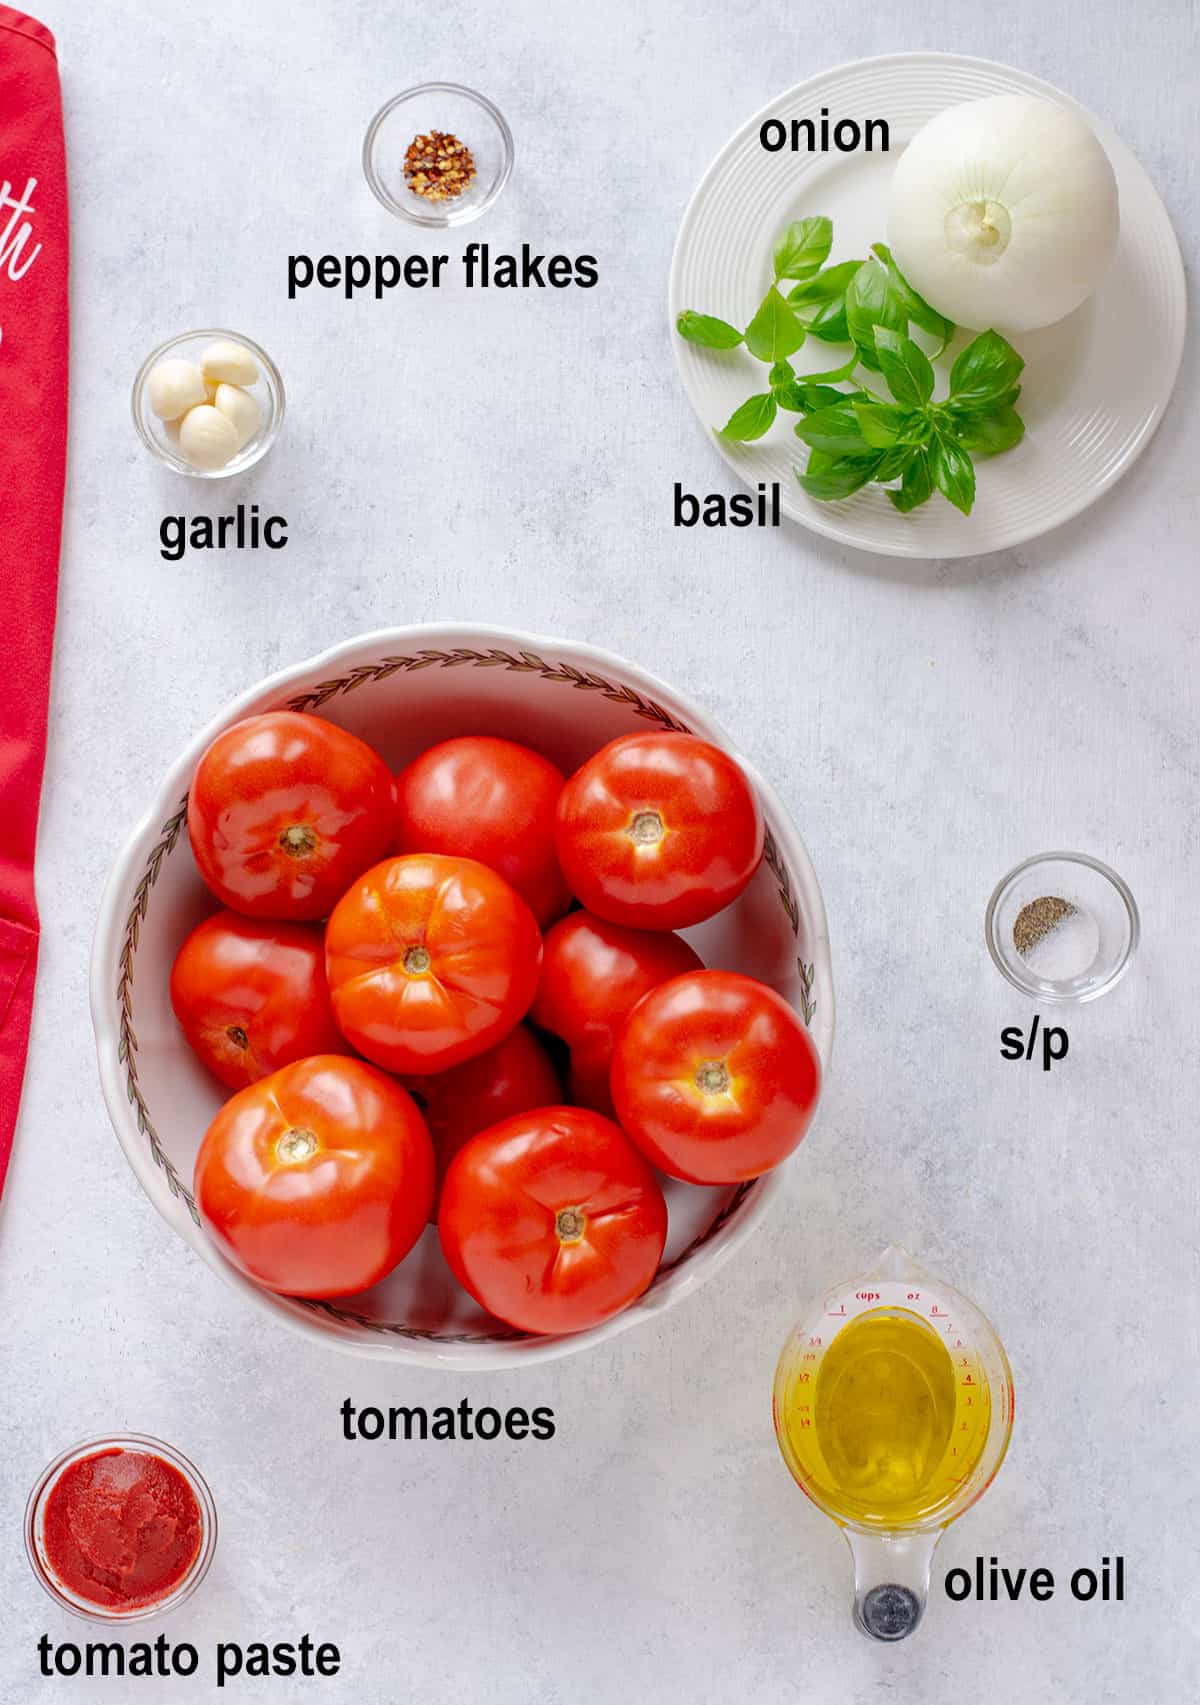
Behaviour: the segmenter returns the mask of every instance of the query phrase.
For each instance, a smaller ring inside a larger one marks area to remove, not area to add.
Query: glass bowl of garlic
[[[246,471],[267,453],[279,432],[285,414],[285,393],[280,373],[266,351],[248,337],[222,329],[205,329],[181,334],[161,344],[146,358],[133,384],[132,403],[133,421],[144,444],[175,472],[202,479],[218,479]]]

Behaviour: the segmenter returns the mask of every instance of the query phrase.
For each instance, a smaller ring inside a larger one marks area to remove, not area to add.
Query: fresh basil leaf
[[[1024,367],[1023,360],[1012,346],[993,329],[980,334],[960,352],[953,365],[950,377],[950,402],[965,406],[997,400],[1015,384]]]
[[[800,348],[805,338],[805,331],[795,313],[787,304],[776,288],[772,285],[745,333],[745,344],[750,353],[760,360],[776,364]]]
[[[838,297],[826,304],[807,324],[808,334],[824,342],[842,344],[852,342],[848,327],[846,302],[844,297]]]
[[[904,472],[900,489],[889,491],[887,495],[900,513],[907,513],[928,500],[934,488],[931,455],[927,449],[919,448]]]
[[[908,320],[939,341],[943,349],[955,330],[955,324],[928,304],[908,282],[900,270],[886,244],[877,243],[872,246],[874,252],[885,264],[888,274],[889,286],[903,308]]]
[[[773,392],[779,408],[789,412],[803,414],[809,412],[805,399],[805,388],[795,381],[774,387]],[[833,394],[840,398],[841,392]]]
[[[730,349],[742,344],[742,334],[732,325],[718,318],[690,311],[684,311],[677,318],[677,332],[687,340],[704,347],[719,349]]]
[[[796,379],[794,369],[789,361],[783,360],[771,366],[769,378],[772,393],[779,407],[790,412],[803,413],[804,409],[801,386]]]
[[[865,366],[880,371],[880,363],[876,351],[875,331],[877,326],[903,333],[907,322],[899,302],[890,288],[887,272],[878,260],[872,259],[863,264],[852,279],[846,293],[846,317],[850,337],[858,348]]]
[[[915,457],[921,453],[919,446],[904,444],[896,444],[885,452],[875,470],[873,478],[878,484],[901,477]]]
[[[798,483],[810,496],[819,501],[833,501],[848,497],[871,481],[880,458],[875,456],[865,460],[841,457],[831,462],[822,459],[814,469],[815,452],[805,473],[797,472]]]
[[[838,455],[875,456],[875,450],[866,440],[860,430],[851,406],[840,404],[813,412],[794,426],[794,433],[812,448],[829,451]]]
[[[805,374],[802,379],[805,384],[834,383],[850,378],[859,364],[858,351],[854,351],[849,360],[835,369]]]
[[[776,280],[804,278],[822,267],[828,256],[832,245],[832,221],[827,217],[820,216],[798,220],[789,224],[777,240],[774,251],[774,271]]]
[[[787,299],[791,304],[814,303],[823,303],[842,297],[851,280],[863,262],[859,260],[852,260],[824,268],[815,275],[795,285],[788,293]]]
[[[762,437],[769,429],[776,417],[777,403],[773,393],[754,395],[736,409],[725,426],[718,432],[718,436],[727,440],[748,441]]]
[[[860,391],[844,392],[831,385],[815,383],[803,378],[800,384],[803,400],[803,412],[810,413],[822,409],[867,399],[867,393]]]
[[[977,454],[994,455],[1014,447],[1024,436],[1024,423],[1013,407],[1006,405],[985,410],[968,411],[962,414],[951,408],[954,433],[957,441],[965,450]]]
[[[1020,396],[1023,387],[1015,384],[992,399],[962,402],[959,398],[950,397],[944,405],[955,417],[969,418],[982,414],[988,414],[996,410],[1008,407],[1014,407]]]
[[[906,439],[914,424],[912,410],[898,405],[875,404],[868,401],[854,404],[854,414],[862,436],[873,447],[886,450]]]
[[[924,405],[931,397],[934,384],[933,367],[920,347],[904,334],[880,325],[875,328],[875,346],[880,367],[897,403],[910,409]]]
[[[810,382],[802,378],[785,387],[777,387],[774,392],[780,407],[791,412],[809,414],[822,409],[867,400],[867,393],[862,391],[843,391],[831,385]]]
[[[975,472],[969,453],[952,438],[939,434],[932,447],[933,474],[937,486],[950,503],[965,515],[970,514],[975,494]]]

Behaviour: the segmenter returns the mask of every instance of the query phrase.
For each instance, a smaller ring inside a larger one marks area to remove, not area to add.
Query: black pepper
[[[1044,896],[1031,901],[1022,908],[1015,921],[1013,929],[1013,943],[1018,954],[1023,958],[1068,916],[1073,915],[1077,908],[1057,896]]]

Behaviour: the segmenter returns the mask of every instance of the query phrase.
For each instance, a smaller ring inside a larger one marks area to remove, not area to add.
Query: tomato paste
[[[202,1539],[202,1518],[197,1498],[181,1472],[156,1455],[136,1450],[108,1449],[68,1464],[49,1492],[43,1517],[44,1553],[47,1564],[62,1585],[77,1597],[119,1612],[153,1605],[170,1595],[195,1563]]]

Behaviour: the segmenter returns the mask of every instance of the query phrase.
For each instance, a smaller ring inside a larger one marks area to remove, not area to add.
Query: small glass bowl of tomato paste
[[[70,1613],[100,1622],[122,1623],[165,1614],[190,1597],[209,1571],[219,1530],[215,1504],[203,1476],[183,1454],[153,1436],[127,1434],[88,1439],[61,1453],[42,1473],[29,1496],[25,1521],[26,1549],[33,1572],[49,1596]]]

